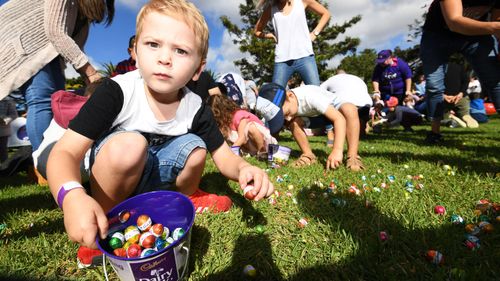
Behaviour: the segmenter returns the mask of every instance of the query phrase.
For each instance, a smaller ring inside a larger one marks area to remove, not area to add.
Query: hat
[[[376,61],[377,64],[381,64],[382,63],[390,57],[391,57],[392,53],[390,50],[383,50],[378,53]]]
[[[272,136],[273,135],[279,132],[283,126],[284,122],[284,115],[282,110],[281,107],[274,117],[267,121],[267,125]]]
[[[270,83],[263,86],[262,86],[259,92],[259,96],[264,98],[270,101],[274,104],[281,108],[286,98],[286,93],[285,89],[281,86],[275,83]]]
[[[399,102],[397,98],[393,96],[391,96],[386,102],[386,106],[389,107],[393,107],[397,106]]]

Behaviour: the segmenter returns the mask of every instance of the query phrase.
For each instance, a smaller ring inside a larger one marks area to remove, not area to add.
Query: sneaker
[[[232,202],[230,198],[226,196],[219,196],[215,194],[211,194],[204,191],[198,188],[192,195],[188,196],[194,205],[196,213],[203,213],[207,211],[214,213],[227,212],[232,207]]]
[[[103,254],[100,250],[96,249],[93,249],[82,246],[80,246],[77,253],[77,260],[78,268],[82,268],[95,267],[103,264]]]
[[[440,144],[444,141],[443,140],[442,135],[437,133],[431,132],[429,132],[425,140],[426,143],[431,145]]]
[[[450,119],[449,121],[444,124],[450,128],[456,128],[460,126],[458,122],[454,120]]]
[[[469,128],[478,128],[479,126],[478,122],[470,115],[464,115],[462,118],[465,122]]]
[[[467,124],[465,123],[467,122],[461,121],[463,120],[458,117],[454,115],[450,115],[450,119],[454,120],[460,127],[465,128],[469,125]]]

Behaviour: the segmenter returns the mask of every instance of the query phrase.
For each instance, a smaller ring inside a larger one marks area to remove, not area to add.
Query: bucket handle
[[[105,277],[105,280],[108,281],[109,281],[107,272],[106,263],[106,257],[104,253],[103,255],[103,269]]]
[[[179,280],[183,280],[185,276],[186,271],[188,267],[189,253],[189,248],[185,246],[184,245],[181,249],[185,250],[186,252],[186,257],[187,257],[186,259],[185,266],[182,273],[180,278],[179,279]]]

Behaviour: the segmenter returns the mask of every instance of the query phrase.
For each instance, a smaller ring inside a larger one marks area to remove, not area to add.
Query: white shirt
[[[331,77],[320,85],[321,88],[333,93],[342,101],[352,103],[358,107],[371,106],[372,104],[372,100],[368,92],[368,89],[364,81],[360,78],[354,75],[348,74],[338,74]]]
[[[319,115],[323,115],[326,113],[328,106],[332,105],[335,109],[339,109],[341,105],[345,103],[339,99],[336,95],[330,92],[315,85],[304,85],[297,88],[291,90],[295,95],[297,99],[298,103],[298,107],[297,116],[304,117],[314,117]]]

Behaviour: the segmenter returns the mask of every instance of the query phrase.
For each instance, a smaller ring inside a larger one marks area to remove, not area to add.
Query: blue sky
[[[326,0],[332,15],[331,23],[341,23],[360,13],[362,20],[356,25],[347,31],[345,35],[353,37],[358,37],[362,40],[359,50],[367,48],[381,49],[392,48],[396,46],[407,47],[406,36],[408,32],[408,24],[411,24],[424,13],[423,6],[432,0],[416,0],[412,1],[392,0]],[[91,32],[84,51],[90,58],[91,63],[99,68],[101,64],[111,62],[115,64],[128,57],[127,51],[128,39],[135,31],[135,21],[136,15],[145,0],[116,0],[116,9],[115,18],[111,26],[106,28],[102,25],[96,25],[91,28]],[[244,0],[192,0],[205,16],[210,29],[210,47],[208,57],[208,67],[217,73],[222,73],[237,70],[232,61],[246,56],[238,51],[238,46],[233,45],[230,35],[226,32],[219,19],[220,15],[227,15],[234,23],[241,24],[238,6]],[[334,68],[342,58],[336,57],[328,63]],[[70,66],[66,72],[68,77],[73,77],[76,73]],[[0,4],[5,4],[6,0],[0,0]]]

